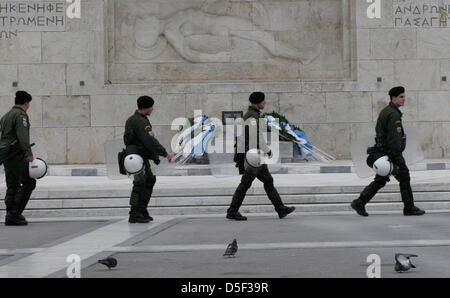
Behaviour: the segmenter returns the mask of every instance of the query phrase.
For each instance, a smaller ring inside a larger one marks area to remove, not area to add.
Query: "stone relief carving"
[[[129,15],[121,25],[121,35],[127,39],[126,47],[130,55],[143,60],[151,60],[160,56],[170,44],[182,58],[192,63],[213,62],[231,62],[234,43],[234,38],[255,42],[272,56],[296,61],[304,64],[308,64],[320,55],[322,47],[319,36],[313,41],[314,45],[300,49],[276,37],[274,32],[267,30],[254,23],[251,15],[247,18],[227,15],[227,10],[233,2],[228,0],[219,0],[217,1],[206,1],[202,3],[192,3],[190,7],[170,13],[170,8],[162,12],[159,6],[156,13],[141,13],[135,16]],[[269,12],[262,3],[253,2],[254,11],[259,17],[268,19]]]
[[[114,21],[110,28],[110,43],[108,74],[112,82],[127,82],[203,80],[230,80],[299,79],[306,78],[331,79],[348,78],[350,73],[349,14],[350,8],[348,0],[114,0],[111,9]]]
[[[178,54],[186,60],[193,63],[210,62],[230,62],[233,44],[232,37],[256,42],[273,56],[297,61],[303,64],[308,64],[321,54],[321,43],[317,43],[316,47],[307,52],[302,51],[286,42],[276,40],[273,32],[263,30],[248,20],[241,18],[230,16],[215,15],[191,8],[178,12],[166,19],[162,19],[155,15],[137,16],[134,28],[126,26],[124,30],[132,30],[125,33],[135,38],[129,45],[137,48],[129,52],[135,53],[136,58],[148,60],[158,57],[167,47],[168,42],[176,50]]]

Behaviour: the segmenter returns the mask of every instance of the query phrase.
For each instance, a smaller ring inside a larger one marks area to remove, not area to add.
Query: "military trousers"
[[[276,210],[280,210],[284,206],[280,196],[274,185],[274,181],[272,176],[269,171],[267,165],[263,165],[260,171],[255,175],[248,171],[245,171],[241,179],[241,181],[234,194],[230,206],[227,211],[227,213],[236,213],[239,209],[242,204],[245,197],[246,193],[251,186],[256,177],[259,180],[264,183],[264,188],[267,195],[269,199],[274,206]]]
[[[21,215],[29,201],[31,195],[36,186],[36,180],[29,177],[29,169],[28,171],[29,162],[21,155],[17,155],[4,162],[5,175],[7,188],[5,198],[5,203],[8,214]]]
[[[398,171],[394,171],[394,176],[397,181],[399,181],[400,191],[401,195],[405,208],[409,207],[414,206],[414,200],[412,190],[410,184],[410,177],[409,170],[406,164],[399,165]],[[367,186],[361,193],[359,198],[364,205],[368,203],[375,195],[381,188],[383,188],[390,179],[388,176],[382,176],[376,175],[374,181]]]

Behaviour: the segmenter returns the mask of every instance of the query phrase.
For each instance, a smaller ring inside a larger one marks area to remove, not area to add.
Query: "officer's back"
[[[6,113],[0,120],[1,134],[1,141],[12,145],[11,151],[12,150],[20,149],[24,151],[25,156],[32,156],[31,150],[29,147],[29,127],[30,129],[29,119],[27,113],[21,108],[17,106],[13,106],[11,110]]]
[[[1,145],[2,155],[6,155],[6,159],[4,162],[5,175],[7,188],[5,198],[6,212],[5,225],[26,225],[27,221],[22,214],[36,185],[36,180],[30,177],[28,170],[29,162],[33,162],[34,158],[30,146],[30,136],[29,132],[30,128],[29,119],[26,112],[30,106],[30,103],[32,99],[31,95],[24,91],[17,91],[15,99],[15,106],[0,119],[1,133]]]

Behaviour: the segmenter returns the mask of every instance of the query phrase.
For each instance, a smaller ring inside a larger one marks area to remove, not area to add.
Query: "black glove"
[[[394,165],[394,167],[391,173],[391,175],[395,176],[399,174],[399,168],[398,170],[397,166]]]
[[[272,156],[272,151],[270,150],[267,154],[270,159]]]
[[[153,160],[156,165],[159,165],[160,163],[160,159],[157,159]]]

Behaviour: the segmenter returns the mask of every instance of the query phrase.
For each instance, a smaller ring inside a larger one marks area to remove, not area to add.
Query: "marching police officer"
[[[398,109],[405,104],[405,88],[400,86],[390,89],[389,94],[391,101],[380,113],[376,125],[376,144],[374,149],[382,153],[386,154],[394,165],[393,175],[399,181],[402,200],[404,204],[403,214],[406,216],[411,215],[422,215],[426,212],[420,209],[414,205],[413,193],[410,184],[410,176],[409,171],[402,154],[406,145],[406,136],[402,124],[402,112]],[[376,175],[374,181],[361,192],[360,197],[351,203],[351,207],[361,216],[369,216],[365,209],[365,205],[372,199],[379,190],[385,186],[388,181],[390,181],[389,176],[382,176]]]
[[[251,186],[255,178],[257,178],[264,183],[264,188],[277,213],[278,213],[280,219],[284,217],[295,210],[295,207],[288,207],[284,205],[279,194],[274,185],[272,176],[270,173],[266,164],[263,165],[256,175],[251,171],[247,171],[244,165],[245,153],[236,151],[234,159],[241,175],[243,174],[241,181],[234,194],[229,209],[228,207],[226,218],[241,221],[248,219],[238,211],[245,197],[247,191]],[[250,95],[249,100],[251,104],[244,116],[244,121],[250,119],[251,124],[256,126],[256,136],[251,135],[247,132],[253,131],[246,127],[245,142],[245,152],[249,151],[251,143],[250,138],[256,138],[257,149],[261,149],[265,153],[271,156],[271,152],[263,138],[262,131],[259,130],[259,123],[261,111],[264,107],[266,103],[265,98],[265,94],[262,92],[255,92]]]
[[[149,159],[153,160],[156,164],[159,164],[159,156],[164,156],[170,163],[172,158],[170,154],[167,153],[165,149],[154,136],[151,125],[147,117],[150,116],[153,111],[154,100],[148,96],[140,96],[137,101],[138,110],[127,120],[125,125],[124,142],[127,147],[127,154],[135,153],[139,155],[143,158],[145,167],[145,174],[140,177],[135,177],[130,198],[131,209],[129,213],[129,223],[147,223],[153,219],[149,214],[147,208],[149,202],[152,194],[153,188],[156,182],[156,178],[151,171],[150,166]]]
[[[18,153],[4,162],[7,189],[5,199],[6,208],[7,212],[5,220],[5,225],[27,225],[28,223],[22,214],[36,185],[36,180],[31,178],[28,171],[29,163],[34,160],[33,154],[30,147],[30,125],[29,118],[26,112],[29,108],[33,97],[25,91],[17,91],[15,97],[15,104],[10,111],[3,116],[0,121],[1,133],[1,137],[0,141],[3,145],[8,147],[8,153],[12,153],[18,151]]]

